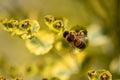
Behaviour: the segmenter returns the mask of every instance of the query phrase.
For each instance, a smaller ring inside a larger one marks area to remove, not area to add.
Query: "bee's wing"
[[[74,48],[76,47],[71,44],[69,44],[70,46],[70,51],[69,49],[70,55],[74,60],[75,58],[76,60],[77,56],[74,51],[75,51],[76,48]]]
[[[84,31],[84,32],[87,36],[87,31],[85,27],[83,26],[78,25],[74,26],[69,30],[79,32],[80,31]]]

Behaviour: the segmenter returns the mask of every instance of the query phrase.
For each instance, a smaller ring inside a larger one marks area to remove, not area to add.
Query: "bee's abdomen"
[[[75,46],[80,49],[85,49],[86,47],[86,46],[85,42],[80,39],[76,39],[74,42],[74,46]]]

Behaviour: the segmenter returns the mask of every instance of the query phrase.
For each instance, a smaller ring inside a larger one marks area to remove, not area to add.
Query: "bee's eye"
[[[67,37],[67,41],[69,42],[73,42],[75,40],[75,36],[73,32],[70,32]]]
[[[69,33],[69,31],[65,31],[63,34],[63,37],[66,38],[66,37]]]

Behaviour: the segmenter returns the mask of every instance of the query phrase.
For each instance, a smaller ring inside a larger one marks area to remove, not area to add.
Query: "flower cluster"
[[[69,31],[67,28],[67,21],[69,21],[65,18],[58,18],[51,15],[47,15],[47,17],[46,15],[44,19],[46,24],[50,29],[63,35],[63,38],[65,38],[67,42],[71,44],[80,49],[85,49],[87,45],[88,41],[87,34],[87,29],[86,31],[85,27],[79,25],[73,26]]]
[[[110,72],[106,70],[92,70],[88,71],[88,79],[91,80],[112,80],[112,76]]]
[[[1,21],[4,26],[4,30],[12,34],[12,35],[16,35],[22,38],[23,39],[29,39],[33,37],[34,37],[35,34],[39,31],[40,27],[39,23],[35,20],[32,20],[28,19],[19,21],[17,20],[12,19],[10,20],[5,19]]]
[[[87,31],[85,27],[78,25],[74,26],[70,29],[68,29],[69,25],[68,27],[68,20],[66,18],[60,17],[56,17],[51,15],[48,15],[44,16],[44,21],[46,25],[51,31],[50,34],[48,31],[44,30],[40,30],[40,25],[38,21],[36,20],[29,19],[21,20],[22,21],[13,19],[7,20],[9,19],[4,19],[0,21],[4,26],[3,27],[4,30],[8,32],[12,35],[18,36],[23,39],[26,40],[26,45],[30,52],[36,54],[36,55],[48,53],[53,47],[53,43],[57,41],[57,39],[55,35],[56,35],[61,38],[68,42],[68,44],[70,44],[76,48],[81,49],[85,49],[88,43]]]

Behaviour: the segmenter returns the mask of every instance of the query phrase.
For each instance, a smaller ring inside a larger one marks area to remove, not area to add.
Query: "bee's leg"
[[[77,55],[78,55],[80,54],[76,54],[76,50],[77,48],[71,44],[70,45],[70,51],[69,49],[71,60],[72,58],[75,64],[77,69],[79,69],[79,60]]]
[[[70,56],[75,59],[77,58],[76,54],[74,52],[75,48],[71,43],[70,45],[70,49],[69,53],[70,51]]]

